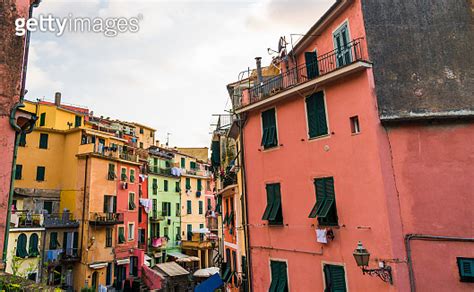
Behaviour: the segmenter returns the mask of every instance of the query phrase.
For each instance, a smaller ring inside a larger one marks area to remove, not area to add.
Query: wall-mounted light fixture
[[[385,282],[392,284],[393,283],[392,278],[391,267],[387,265],[383,262],[381,262],[381,267],[377,269],[369,269],[367,268],[369,264],[370,254],[367,249],[364,248],[361,241],[359,241],[357,247],[354,251],[353,255],[357,264],[361,269],[364,275],[367,274],[371,276],[377,276]]]

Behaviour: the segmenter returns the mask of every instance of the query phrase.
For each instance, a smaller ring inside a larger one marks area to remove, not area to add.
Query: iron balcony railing
[[[50,263],[53,262],[62,261],[69,262],[74,261],[78,261],[81,257],[80,249],[78,248],[71,247],[67,247],[65,248],[61,248],[53,250],[47,250],[45,256],[45,261]]]
[[[248,100],[245,100],[245,93],[239,94],[238,98],[233,98],[234,107],[239,108],[259,101],[296,86],[307,82],[318,77],[329,73],[358,61],[368,61],[364,53],[362,46],[362,38],[357,38],[341,48],[333,50],[318,57],[316,61],[308,64],[304,63],[292,68],[290,68],[278,75],[265,80],[260,84],[252,86],[248,89]]]
[[[44,217],[44,227],[47,228],[77,228],[79,225],[79,221],[74,219],[74,217],[72,213],[68,212],[62,212],[64,213],[59,213],[45,214]]]
[[[164,168],[156,166],[148,166],[148,173],[150,173],[160,175],[164,175],[171,176],[172,174],[172,172],[171,167],[166,167]]]
[[[90,220],[90,225],[97,226],[107,226],[119,224],[123,224],[124,220],[123,213],[117,213],[97,212],[92,212],[90,215],[89,222]]]
[[[33,228],[42,227],[44,219],[43,214],[36,214],[32,211],[26,210],[14,210],[16,211],[12,211],[11,218],[11,223],[12,227],[17,228]]]

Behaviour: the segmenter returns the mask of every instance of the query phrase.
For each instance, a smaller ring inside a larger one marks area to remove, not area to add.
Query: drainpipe
[[[251,270],[252,264],[249,244],[250,236],[248,230],[248,223],[247,200],[247,191],[246,180],[244,146],[243,132],[242,121],[242,115],[238,115],[239,123],[239,137],[241,148],[241,160],[242,168],[241,166],[242,175],[241,173],[242,178],[242,182],[243,202],[244,206],[243,210],[245,213],[244,219],[245,221],[243,225],[244,227],[245,246],[247,259],[247,276],[248,284],[249,291],[252,291],[252,274]]]
[[[410,289],[411,292],[416,292],[416,286],[413,266],[411,252],[411,248],[410,241],[413,240],[436,241],[460,242],[469,242],[474,243],[474,238],[457,237],[445,236],[427,235],[421,234],[407,234],[405,237],[405,245],[407,256],[407,261],[409,273]]]
[[[84,187],[83,193],[82,216],[81,235],[81,261],[84,262],[82,258],[83,251],[84,233],[84,228],[86,220],[85,218],[86,210],[86,206],[87,186],[87,182],[88,164],[89,156],[86,156],[85,167],[84,180],[84,184],[83,189]]]
[[[27,134],[33,131],[37,117],[34,115],[28,124],[26,129],[22,129],[17,123],[15,118],[17,110],[25,106],[23,103],[26,90],[25,90],[27,67],[29,51],[30,38],[31,32],[27,30],[25,45],[23,51],[23,59],[22,78],[20,90],[20,101],[13,106],[10,115],[10,125],[15,131],[15,139],[12,163],[9,195],[8,200],[6,222],[2,260],[4,263],[4,267],[6,270],[6,262],[8,245],[8,241],[11,217],[11,207],[13,199],[14,187],[14,175],[16,171],[16,164],[17,154],[20,138],[22,133]],[[28,18],[31,18],[33,14],[33,8],[37,7],[42,0],[36,0],[30,5]]]

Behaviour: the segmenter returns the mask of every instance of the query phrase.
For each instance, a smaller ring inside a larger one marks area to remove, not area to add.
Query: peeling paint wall
[[[374,73],[379,110],[382,121],[389,120],[458,117],[474,116],[474,53],[474,30],[472,1],[460,0],[438,0],[434,1],[416,0],[409,1],[395,0],[362,0],[362,6],[370,59],[374,64]]]

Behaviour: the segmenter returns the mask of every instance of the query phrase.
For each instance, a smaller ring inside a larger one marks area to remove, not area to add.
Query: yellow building
[[[207,154],[202,156],[202,158],[206,157],[206,160],[201,160],[187,154],[177,151],[175,155],[175,165],[181,169],[181,234],[182,242],[181,246],[183,253],[200,258],[200,264],[201,268],[213,266],[212,253],[213,245],[208,237],[209,233],[206,229],[206,212],[209,208],[214,196],[212,190],[212,177],[209,164],[207,160]]]
[[[140,124],[136,123],[132,123],[136,128],[136,135],[139,141],[137,146],[142,149],[147,149],[151,146],[155,145],[155,136],[156,130],[150,127]]]

